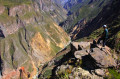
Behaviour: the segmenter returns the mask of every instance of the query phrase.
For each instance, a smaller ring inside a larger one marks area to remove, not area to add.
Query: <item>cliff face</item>
[[[2,0],[0,4],[1,4],[0,9],[0,34],[0,39],[1,43],[0,48],[2,64],[2,71],[3,79],[18,78],[20,78],[20,76],[25,78],[29,75],[31,79],[32,78],[37,74],[37,68],[46,62],[51,60],[56,54],[60,49],[64,48],[64,46],[68,43],[70,39],[63,29],[56,24],[56,22],[58,23],[62,21],[66,18],[66,11],[62,9],[63,8],[57,6],[50,0],[44,0],[26,1],[26,0],[20,3],[19,3],[16,1],[11,2],[13,1],[5,0],[7,1]],[[21,76],[21,72],[19,72],[20,69],[24,70],[22,72],[23,75]]]

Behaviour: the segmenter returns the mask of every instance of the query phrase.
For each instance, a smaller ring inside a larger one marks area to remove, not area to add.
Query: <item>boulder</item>
[[[92,74],[88,71],[80,67],[78,68],[79,67],[74,67],[72,71],[72,76],[76,77],[74,78],[77,79],[103,79],[103,77],[99,77],[99,76],[93,73]]]
[[[61,73],[65,72],[65,71],[67,67],[64,65],[62,65],[58,67],[57,66],[56,75],[59,75]]]
[[[79,46],[78,48],[79,43],[77,42],[72,42],[71,45],[71,52],[74,53],[76,51],[81,50],[83,49]]]
[[[107,68],[108,67],[116,67],[117,65],[114,59],[111,54],[108,53],[104,51],[102,51],[98,48],[94,48],[93,50],[94,51],[90,53],[90,55],[94,60],[96,65],[99,67]]]
[[[48,63],[48,66],[52,66],[55,62],[56,61],[52,60]]]
[[[72,66],[68,65],[60,65],[62,66],[58,66],[56,71],[56,75],[58,75],[62,73],[65,73],[67,69],[70,70],[72,69]]]
[[[86,48],[90,46],[91,42],[80,42],[79,45],[80,46],[83,48]]]
[[[69,75],[69,79],[73,79],[75,78],[71,75]]]
[[[90,46],[90,42],[71,42],[71,52],[73,52],[74,54],[75,51],[82,50]]]
[[[96,69],[95,72],[96,75],[101,76],[103,77],[105,74],[104,70],[102,69]]]
[[[88,55],[88,53],[84,50],[80,50],[82,51],[76,51],[74,54],[74,56],[78,59],[82,59],[82,57]]]

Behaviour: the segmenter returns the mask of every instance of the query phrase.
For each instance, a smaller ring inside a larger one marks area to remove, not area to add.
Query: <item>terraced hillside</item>
[[[49,2],[52,0],[34,0],[36,1],[28,0],[22,0],[24,1],[18,0],[0,0],[0,44],[1,42],[0,48],[2,64],[2,78],[4,79],[8,78],[6,79],[16,78],[14,79],[20,78],[20,77],[24,79],[24,78],[28,77],[32,78],[37,76],[37,67],[38,67],[50,60],[55,56],[57,52],[63,48],[70,40],[69,36],[65,33],[63,29],[56,24],[56,22],[58,23],[62,21],[66,18],[66,12],[63,8],[56,6],[53,2]],[[21,72],[19,72],[19,70],[24,70]],[[19,75],[22,73],[24,75]]]

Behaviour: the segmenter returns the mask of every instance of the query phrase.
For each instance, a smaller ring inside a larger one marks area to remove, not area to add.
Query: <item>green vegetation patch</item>
[[[3,13],[3,14],[0,15],[0,22],[4,23],[9,22],[13,22],[16,18],[17,17],[8,16],[8,10],[6,8],[4,12]]]
[[[118,52],[119,51],[120,54],[120,31],[119,31],[116,36],[116,39],[115,48]]]
[[[89,39],[95,39],[99,37],[100,37],[104,30],[105,29],[101,28],[99,29],[98,29],[93,32],[92,33],[89,37]]]
[[[15,51],[15,50],[13,42],[11,42],[10,51],[10,55],[13,56],[13,55]]]
[[[48,79],[51,77],[52,73],[52,69],[48,69],[44,72],[43,76],[44,74],[44,78],[45,77]]]
[[[117,71],[113,69],[109,69],[109,77],[105,78],[108,79],[120,79],[120,75]]]
[[[33,71],[32,65],[29,65],[28,71],[31,72]]]
[[[51,53],[53,57],[58,51],[59,53],[59,51],[61,48],[57,46],[56,45],[56,44],[51,42],[50,45],[50,46],[52,50],[52,53]]]

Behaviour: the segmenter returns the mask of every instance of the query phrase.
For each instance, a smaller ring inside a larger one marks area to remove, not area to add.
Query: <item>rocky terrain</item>
[[[50,75],[45,76],[45,74],[41,75],[40,78],[40,79],[44,78],[53,79],[103,79],[108,77],[110,72],[109,73],[109,68],[116,68],[118,65],[117,61],[118,57],[117,59],[117,54],[113,53],[111,53],[111,49],[108,47],[107,46],[103,49],[100,47],[95,44],[97,43],[87,42],[72,42],[70,45],[70,51],[63,55],[63,57],[59,59],[55,59],[51,61],[48,63],[48,67],[51,67],[51,69],[53,65],[55,65],[52,70],[52,74]],[[49,70],[49,72],[48,75],[50,72]]]
[[[120,57],[119,59],[120,53],[120,8],[120,0],[0,0],[0,64],[1,62],[0,70],[1,76],[0,74],[0,79],[120,79]],[[107,24],[109,32],[109,37],[107,41],[107,46],[104,48],[96,44],[95,40],[97,40],[103,32],[102,25]],[[71,41],[72,38],[72,43]]]

